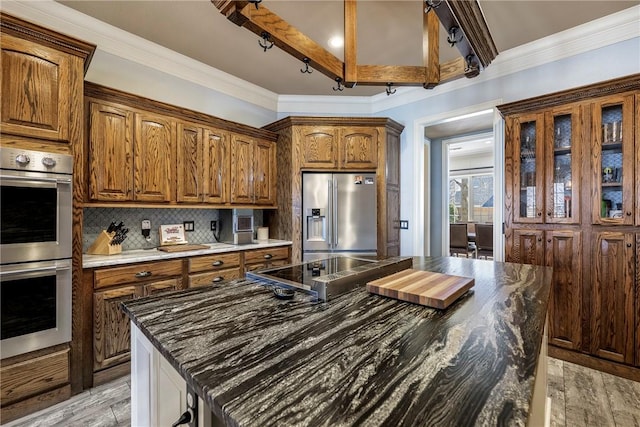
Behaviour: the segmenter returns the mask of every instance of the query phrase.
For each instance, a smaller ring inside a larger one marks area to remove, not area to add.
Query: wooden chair
[[[476,237],[475,241],[476,247],[476,254],[477,258],[484,256],[486,260],[489,257],[493,257],[493,224],[476,224],[475,228],[476,230]]]
[[[450,224],[450,256],[458,256],[458,254],[464,254],[468,259],[469,253],[475,254],[475,248],[471,246],[468,240],[467,229],[467,224],[461,223],[456,224]]]

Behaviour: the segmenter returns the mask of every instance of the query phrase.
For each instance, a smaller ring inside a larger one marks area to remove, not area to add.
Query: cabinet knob
[[[547,215],[549,217],[553,216],[552,215],[552,212],[548,212]]]
[[[221,276],[217,276],[219,277],[215,277],[212,281],[212,283],[217,283],[222,281],[225,279]]]
[[[627,216],[631,216],[632,214],[632,212],[628,211],[626,213]]]
[[[273,256],[270,254],[265,254],[264,257],[264,259],[268,259],[266,260],[272,259]]]
[[[541,217],[542,216],[542,212],[538,211],[537,214],[538,217]]]
[[[542,238],[538,238],[537,240],[538,242],[542,242]]]
[[[553,241],[550,239],[548,239],[547,242],[550,243]]]
[[[143,278],[148,277],[152,275],[152,272],[148,271],[142,271],[135,274],[136,279],[137,278]]]
[[[629,249],[630,247],[631,249],[632,245],[631,243],[627,243],[626,245]]]
[[[218,260],[214,262],[213,261],[212,266],[214,266],[215,267],[223,265],[225,263],[221,260]]]

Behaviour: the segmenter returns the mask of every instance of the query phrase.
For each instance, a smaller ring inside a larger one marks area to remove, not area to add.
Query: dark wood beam
[[[424,64],[426,68],[426,78],[423,87],[426,89],[433,89],[440,81],[439,46],[439,21],[437,16],[433,10],[423,14],[423,46]]]
[[[461,0],[448,0],[447,3],[462,29],[482,67],[486,68],[498,54],[498,52],[491,35],[481,9],[477,1]]]

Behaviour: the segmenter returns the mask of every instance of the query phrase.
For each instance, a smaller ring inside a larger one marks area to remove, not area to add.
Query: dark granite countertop
[[[414,258],[414,268],[475,278],[475,287],[447,310],[441,311],[370,294],[361,287],[325,303],[311,302],[299,291],[292,301],[277,300],[264,286],[245,280],[182,291],[125,303],[125,310],[140,329],[222,420],[229,426],[376,426],[380,425],[407,426],[525,425],[533,390],[535,367],[541,347],[551,281],[551,268],[457,258]]]

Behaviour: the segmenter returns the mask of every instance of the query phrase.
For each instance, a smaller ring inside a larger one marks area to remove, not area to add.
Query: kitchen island
[[[267,287],[248,280],[210,286],[126,302],[124,306],[137,333],[141,334],[202,400],[207,411],[211,411],[224,424],[232,426],[276,426],[421,425],[425,426],[496,425],[534,425],[529,418],[534,405],[534,388],[544,387],[545,377],[536,371],[546,364],[544,333],[552,270],[545,267],[456,258],[414,258],[414,268],[475,278],[475,287],[446,310],[442,311],[370,294],[363,286],[325,303],[312,301],[300,291],[291,301],[277,300]],[[132,368],[132,394],[140,390],[135,381],[151,374],[139,370],[135,359]],[[134,421],[137,408],[148,408],[148,404],[134,404],[132,400]]]

